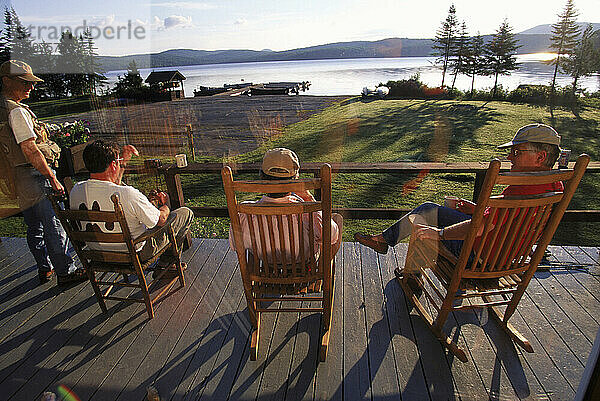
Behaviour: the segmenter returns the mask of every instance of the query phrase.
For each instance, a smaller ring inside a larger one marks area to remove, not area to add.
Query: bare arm
[[[34,138],[30,138],[20,143],[20,146],[27,161],[32,164],[34,168],[38,170],[43,175],[48,178],[53,189],[58,192],[64,193],[64,188],[58,180],[47,163],[45,158],[36,144]]]
[[[122,179],[127,163],[129,162],[133,155],[139,156],[139,153],[137,149],[132,145],[125,145],[122,150],[121,155],[123,160],[120,164],[121,168],[120,168],[117,179],[118,185],[121,185],[122,181]]]

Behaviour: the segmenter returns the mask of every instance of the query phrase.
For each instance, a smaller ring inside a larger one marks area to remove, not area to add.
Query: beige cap
[[[560,137],[554,128],[544,124],[530,124],[520,128],[511,141],[498,146],[498,148],[505,148],[522,143],[533,142],[544,143],[556,145],[560,145]]]
[[[297,176],[299,169],[299,163],[297,155],[292,151],[286,148],[276,148],[270,150],[265,153],[262,164],[262,172],[271,176],[282,178],[291,178]]]
[[[19,78],[26,81],[37,82],[43,82],[43,80],[33,74],[32,69],[29,65],[21,61],[13,60],[8,60],[0,65],[0,77],[6,76]]]

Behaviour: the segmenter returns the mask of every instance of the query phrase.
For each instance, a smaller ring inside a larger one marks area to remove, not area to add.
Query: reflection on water
[[[372,86],[392,80],[406,79],[418,72],[422,81],[429,86],[435,87],[441,85],[441,70],[434,66],[435,57],[404,57],[402,58],[377,58],[286,61],[203,65],[140,69],[142,77],[146,78],[151,71],[178,70],[185,76],[184,86],[187,96],[193,96],[193,90],[199,86],[221,86],[225,83],[251,82],[260,83],[283,81],[310,81],[312,85],[307,93],[313,95],[358,95],[364,86]],[[551,80],[554,68],[548,62],[555,56],[549,53],[536,53],[516,56],[521,67],[509,76],[499,76],[499,82],[504,88],[513,89],[520,84],[548,84]],[[580,79],[580,86],[591,91],[597,91],[600,87],[600,77],[597,75]],[[475,88],[488,88],[493,86],[494,78],[476,76],[475,81]],[[458,75],[455,86],[460,89],[469,90],[471,85],[471,78],[463,75]],[[106,74],[111,85],[117,80],[117,75],[123,75],[126,71],[111,71]],[[573,80],[568,76],[560,74],[556,82],[562,86],[570,84]],[[447,82],[451,82],[451,78],[446,77]]]

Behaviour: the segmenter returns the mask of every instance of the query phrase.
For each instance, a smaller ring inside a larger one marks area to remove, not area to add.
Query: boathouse
[[[152,87],[156,88],[160,95],[162,100],[173,100],[183,98],[185,97],[184,93],[183,82],[186,78],[177,70],[172,71],[152,71],[145,81],[147,83]]]

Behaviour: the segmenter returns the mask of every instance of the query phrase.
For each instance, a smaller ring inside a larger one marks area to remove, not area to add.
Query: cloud
[[[100,17],[95,16],[90,19],[89,25],[94,26],[104,27],[105,26],[113,25],[113,24],[115,20],[115,16],[116,15],[112,14],[111,15]]]
[[[195,2],[177,1],[175,2],[149,3],[151,7],[163,7],[183,9],[194,10],[206,10],[218,8],[216,7],[218,6],[211,4],[199,2]]]
[[[243,25],[247,24],[247,20],[244,18],[238,18],[240,19],[236,19],[234,23],[236,25]]]
[[[192,20],[191,16],[186,16],[172,15],[165,18],[163,22],[165,30],[166,29],[179,28],[192,26]]]

